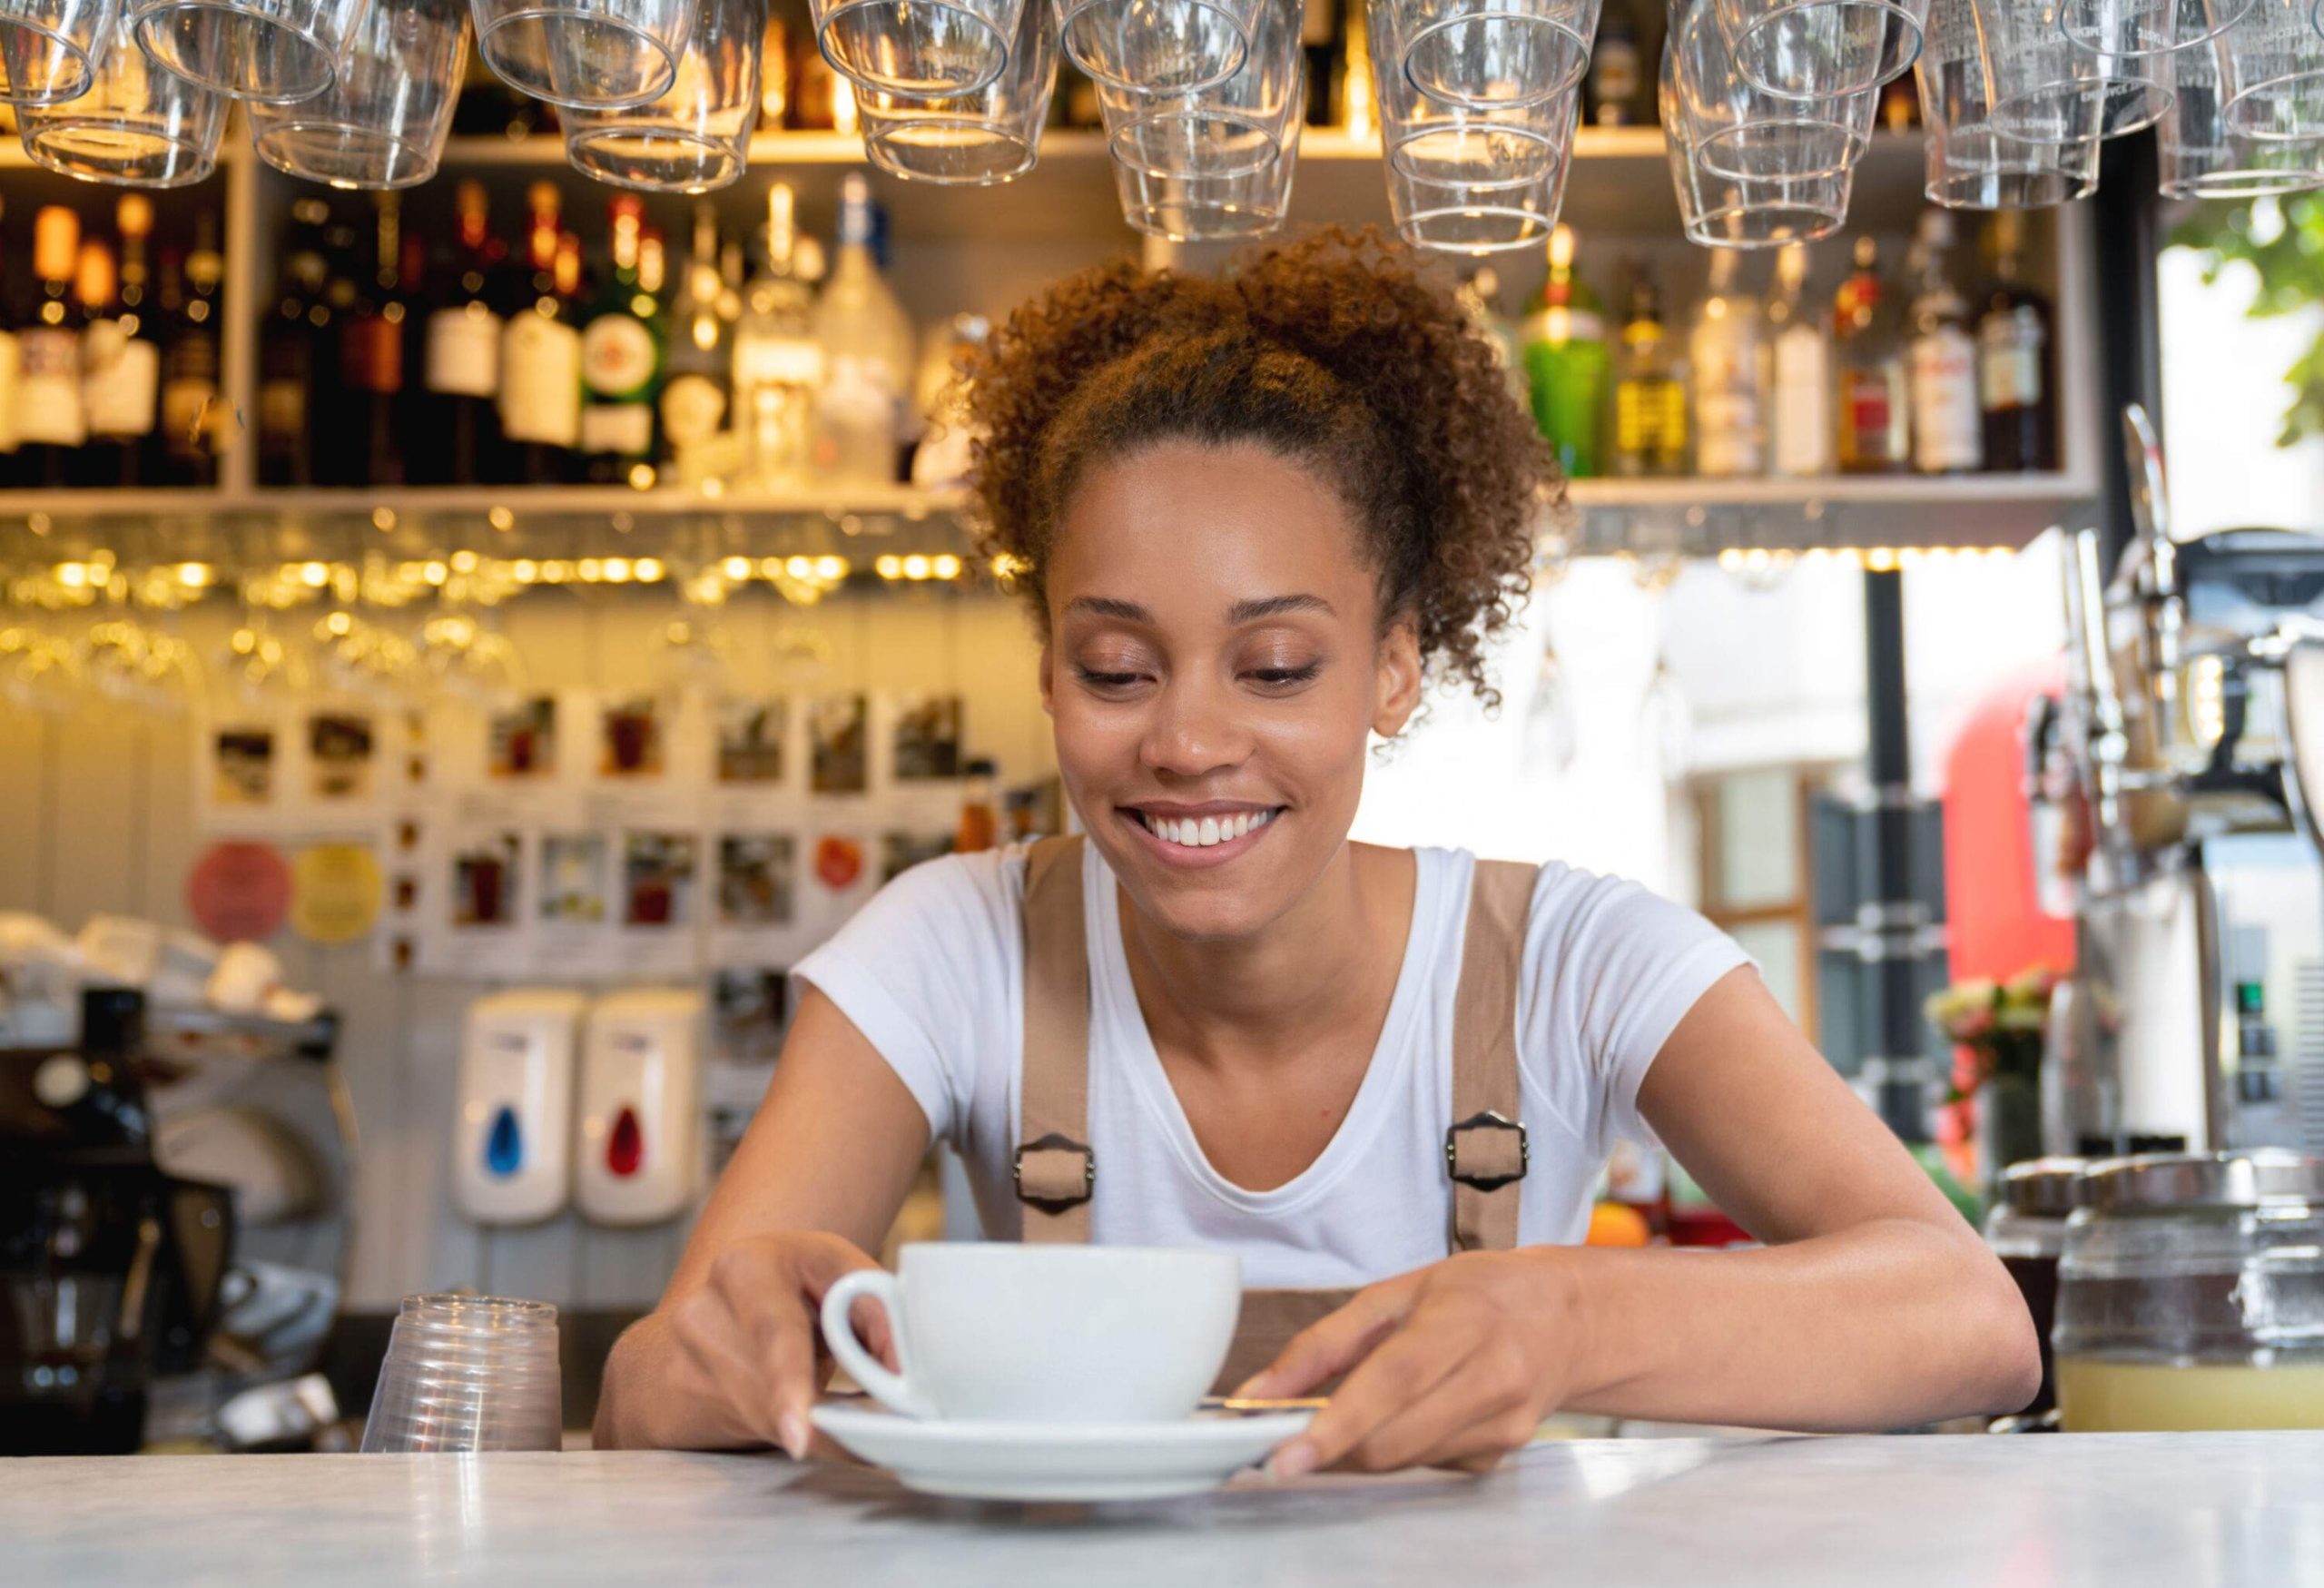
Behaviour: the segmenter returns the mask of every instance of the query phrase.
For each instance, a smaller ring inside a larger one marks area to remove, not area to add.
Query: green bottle
[[[1549,244],[1549,273],[1541,303],[1525,322],[1523,355],[1536,424],[1551,444],[1562,471],[1571,478],[1593,478],[1604,473],[1602,435],[1610,362],[1598,302],[1586,286],[1575,281],[1572,270],[1574,239],[1570,226],[1556,226]]]

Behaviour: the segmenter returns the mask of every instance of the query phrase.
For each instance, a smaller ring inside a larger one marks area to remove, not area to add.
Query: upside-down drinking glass
[[[359,24],[330,89],[291,104],[251,104],[248,113],[254,149],[270,165],[295,176],[348,188],[400,188],[424,182],[435,173],[449,130],[468,48],[470,20],[466,0],[378,0]]]
[[[759,109],[764,13],[763,0],[701,0],[699,13],[668,91],[644,104],[623,108],[569,110],[562,116],[568,163],[603,182],[645,191],[701,193],[728,185],[742,175]]]
[[[1680,114],[1676,52],[1665,52],[1658,94],[1666,128],[1665,150],[1686,237],[1702,247],[1768,248],[1808,242],[1830,234],[1846,222],[1855,169],[1852,162],[1835,171],[1809,177],[1740,178],[1707,169],[1688,140]]]
[[[2324,137],[2324,35],[2318,32],[2305,0],[2253,0],[2248,12],[2219,36],[2218,60],[2230,128],[2252,139],[2270,142],[2304,142]]]
[[[1996,98],[2026,86],[2005,54],[1996,58],[1983,42],[1977,10],[1995,0],[1936,0],[1931,16],[1929,45],[1915,68],[1926,130],[1925,195],[1945,207],[1982,210],[2045,207],[2086,196],[2096,188],[2100,143],[2111,90],[2102,83],[2085,84],[2076,93],[2054,94],[2046,104],[2053,118],[2047,138],[2004,132],[1995,122]]]
[[[561,107],[585,109],[635,105],[655,98],[669,88],[696,17],[697,0],[471,0],[478,53],[492,71],[513,88]]]
[[[2056,0],[1934,0],[1921,65],[1924,106],[1933,93],[1979,107],[1978,121],[2001,136],[2043,145],[2065,145],[2126,133],[2152,124],[2169,108],[2170,92],[2162,81],[2158,60],[2095,54],[2068,42],[2058,24]]]
[[[134,41],[133,22],[125,12],[117,15],[92,87],[77,98],[61,104],[19,106],[17,116],[23,146],[35,164],[84,180],[138,186],[172,187],[199,182],[212,173],[229,107],[227,99],[153,65]]]
[[[2097,54],[2132,57],[2169,54],[2219,35],[2251,7],[2254,0],[2058,0],[2055,7],[2059,26],[2071,43]]]
[[[1718,23],[1741,75],[1756,88],[1781,98],[1823,100],[1868,92],[1909,70],[1921,51],[1930,0],[1716,0]]]
[[[1224,82],[1240,69],[1265,13],[1287,0],[1064,0],[1060,7],[1062,44],[1068,54],[1095,83],[1124,92],[1162,94],[1195,92]]]
[[[1004,182],[1033,168],[1055,84],[1059,54],[1053,14],[1048,0],[1026,0],[1008,64],[992,84],[974,94],[923,99],[866,93],[858,95],[857,109],[868,160],[901,179],[952,185],[981,186]]]
[[[0,102],[25,104],[56,104],[74,99],[90,89],[113,32],[119,0],[0,0]]]
[[[1400,69],[1416,90],[1440,102],[1473,108],[1496,108],[1547,102],[1578,84],[1587,70],[1601,0],[1390,0],[1369,8],[1374,58],[1387,73]]]
[[[235,98],[288,104],[321,93],[332,84],[340,59],[371,0],[126,0],[140,44],[156,64],[206,88]]]
[[[361,1441],[363,1453],[438,1454],[558,1450],[563,1425],[556,1308],[546,1303],[458,1295],[408,1297],[394,1322]]]
[[[2170,198],[2235,200],[2324,188],[2324,144],[2313,141],[2257,140],[2239,133],[2230,124],[2221,87],[2225,49],[2223,39],[2212,38],[2169,54],[2164,64],[2175,95],[2173,106],[2158,124],[2161,193]]]
[[[1305,105],[1304,64],[1295,9],[1272,0],[1259,10],[1244,63],[1226,80],[1200,90],[1171,94],[1132,93],[1099,84],[1097,92],[1114,161],[1149,174],[1194,178],[1235,176],[1256,171],[1276,161],[1286,143],[1295,136]]]
[[[1175,242],[1243,241],[1266,236],[1281,228],[1290,203],[1297,154],[1297,138],[1294,136],[1276,157],[1255,170],[1233,175],[1192,177],[1158,175],[1113,162],[1118,196],[1126,221],[1135,231]]]
[[[1870,91],[1812,101],[1772,94],[1746,78],[1718,20],[1714,0],[1673,0],[1666,56],[1670,106],[1665,131],[1689,145],[1695,159],[1711,174],[1751,182],[1821,178],[1848,171],[1870,140],[1876,97]]]
[[[971,94],[988,86],[1003,72],[1026,0],[809,0],[821,52],[832,67],[862,91],[913,97],[939,97]]]

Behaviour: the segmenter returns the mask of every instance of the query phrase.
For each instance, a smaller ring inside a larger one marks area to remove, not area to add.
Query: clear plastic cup
[[[0,0],[0,101],[21,104],[50,104],[73,100],[90,90],[113,31],[119,0]]]
[[[669,90],[643,105],[615,109],[569,110],[562,116],[568,163],[599,181],[645,191],[701,193],[731,184],[743,174],[760,104],[761,52],[765,25],[763,0],[704,0]]]
[[[254,149],[269,164],[290,174],[345,188],[400,188],[424,182],[435,174],[450,127],[470,35],[467,0],[377,0],[359,24],[330,89],[290,105],[253,103],[248,112]]]
[[[1834,176],[1850,170],[1870,140],[1877,97],[1870,91],[1809,101],[1770,94],[1746,77],[1720,25],[1713,0],[1679,0],[1673,5],[1665,57],[1668,83],[1666,132],[1687,145],[1708,173],[1745,182],[1794,181]]]
[[[1944,114],[1957,130],[1984,124],[1999,135],[2038,145],[2060,147],[2133,132],[2154,123],[2169,109],[2170,95],[2155,59],[2094,54],[2072,44],[2059,28],[2054,0],[1934,0],[1918,70],[1925,120]]]
[[[1678,53],[1666,51],[1659,84],[1661,120],[1670,131],[1664,144],[1685,235],[1700,246],[1746,249],[1776,248],[1827,236],[1845,223],[1852,193],[1853,161],[1835,171],[1805,177],[1744,178],[1708,168],[1689,139],[1680,114]]]
[[[2161,192],[2168,198],[2237,200],[2324,188],[2324,143],[2251,139],[2230,125],[2222,87],[2224,43],[2216,37],[2171,54],[2163,64],[2175,96],[2172,109],[2158,124]]]
[[[2132,57],[2166,54],[2219,35],[2252,7],[2253,0],[2057,0],[2055,10],[2059,28],[2070,42],[2095,54]]]
[[[911,97],[946,97],[975,94],[992,84],[1005,68],[1027,0],[809,0],[821,52],[832,68],[863,91]]]
[[[1169,95],[1132,93],[1101,84],[1096,87],[1113,160],[1147,174],[1167,177],[1229,177],[1257,171],[1277,161],[1285,143],[1295,136],[1305,110],[1304,64],[1295,8],[1272,3],[1260,10],[1242,64],[1226,80],[1204,89]]]
[[[58,105],[21,105],[17,116],[22,144],[36,165],[84,180],[146,187],[176,187],[198,182],[211,174],[230,107],[227,99],[153,65],[135,42],[132,19],[125,12],[117,15],[93,86],[76,99]]]
[[[1279,230],[1288,212],[1297,156],[1297,139],[1294,137],[1276,159],[1256,170],[1230,176],[1186,177],[1156,175],[1114,162],[1117,187],[1125,220],[1134,230],[1174,242],[1242,241],[1264,237]]]
[[[466,1453],[560,1449],[563,1422],[556,1308],[547,1303],[469,1296],[422,1295],[408,1297],[393,1327],[360,1446],[364,1453]]]
[[[861,94],[856,105],[867,156],[873,165],[902,179],[950,185],[985,186],[1007,182],[1033,168],[1055,84],[1058,59],[1057,37],[1048,0],[1026,0],[1009,64],[998,79],[976,94],[933,99]]]
[[[2219,37],[2219,62],[2230,127],[2248,138],[2270,142],[2306,142],[2324,137],[2324,35],[2319,35],[2307,0],[2252,0],[2248,11]]]
[[[511,87],[561,107],[585,109],[635,105],[654,99],[669,90],[696,17],[696,0],[471,0],[478,52],[487,64]]]
[[[1823,100],[1868,92],[1911,69],[1921,50],[1931,0],[1715,0],[1719,24],[1742,75],[1755,87],[1781,98]],[[2034,5],[2042,0],[2011,0]]]
[[[1239,71],[1265,12],[1287,0],[1065,0],[1061,6],[1060,35],[1067,54],[1095,83],[1124,92],[1160,94],[1196,92],[1224,82]]]
[[[1578,114],[1578,91],[1571,90],[1547,100],[1483,110],[1448,103],[1418,91],[1406,74],[1390,71],[1378,78],[1379,107],[1384,160],[1389,167],[1417,182],[1482,189],[1527,186],[1554,179],[1561,185]]]
[[[1600,12],[1600,0],[1373,0],[1368,13],[1376,61],[1401,72],[1418,92],[1446,104],[1488,109],[1548,102],[1579,83],[1586,72]]]
[[[199,85],[231,97],[260,102],[291,103],[320,94],[331,86],[340,59],[371,0],[124,0],[141,45],[155,64]]]

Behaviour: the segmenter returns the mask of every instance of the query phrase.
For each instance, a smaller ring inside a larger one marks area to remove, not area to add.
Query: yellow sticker
[[[369,935],[379,913],[383,893],[382,873],[369,845],[342,843],[314,845],[299,853],[293,865],[294,892],[290,921],[295,932],[308,941],[325,945],[350,942]]]

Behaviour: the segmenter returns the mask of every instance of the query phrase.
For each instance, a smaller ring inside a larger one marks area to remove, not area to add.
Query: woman
[[[1436,678],[1492,696],[1482,656],[1527,587],[1531,528],[1553,469],[1484,339],[1399,248],[1334,232],[1258,254],[1226,281],[1103,267],[1063,282],[1016,313],[972,370],[980,502],[1036,620],[1060,774],[1088,838],[946,859],[908,872],[799,968],[800,1007],[765,1102],[706,1208],[664,1300],[610,1357],[596,1435],[602,1445],[810,1448],[819,1299],[885,1232],[933,1137],[963,1153],[990,1237],[1229,1248],[1253,1287],[1233,1380],[1252,1396],[1296,1396],[1339,1380],[1328,1407],[1272,1465],[1285,1478],[1323,1465],[1492,1465],[1555,1409],[1805,1429],[1877,1428],[2023,1405],[2039,1373],[2032,1326],[2009,1278],[1908,1156],[1787,1021],[1734,942],[1688,911],[1560,864],[1527,869],[1349,842],[1370,741],[1403,732]],[[1726,1256],[1581,1248],[1593,1179],[1611,1138],[1651,1130],[1764,1248]],[[888,1351],[884,1322],[863,1308],[866,1343]]]

